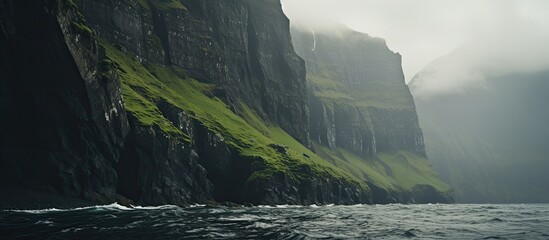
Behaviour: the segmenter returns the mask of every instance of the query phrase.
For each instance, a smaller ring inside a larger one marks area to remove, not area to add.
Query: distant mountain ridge
[[[549,86],[549,72],[507,74],[503,75],[491,75],[486,73],[483,82],[470,82],[466,91],[449,93],[431,94],[421,89],[431,82],[446,81],[437,71],[444,71],[436,67],[439,61],[451,62],[452,54],[428,66],[410,82],[411,90],[415,97],[421,126],[424,130],[427,155],[443,179],[455,188],[456,201],[475,203],[528,203],[549,202],[548,182],[549,160],[549,143],[546,139],[549,135],[549,111],[546,105],[549,100],[546,90]]]

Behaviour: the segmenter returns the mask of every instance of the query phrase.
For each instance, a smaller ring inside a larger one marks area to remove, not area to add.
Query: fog
[[[282,0],[283,7],[293,26],[311,28],[317,31],[334,31],[335,22],[343,23],[353,29],[386,39],[388,45],[393,51],[401,53],[403,57],[403,68],[408,82],[419,72],[436,59],[451,53],[451,57],[430,66],[431,73],[422,80],[423,95],[459,92],[474,85],[481,85],[487,74],[503,74],[515,72],[533,72],[549,68],[549,5],[549,1],[539,0],[463,0],[456,1],[424,0],[405,1],[401,0]]]
[[[549,163],[548,123],[549,119],[549,96],[546,92],[549,87],[549,0],[303,0],[282,0],[284,10],[295,27],[338,35],[338,23],[346,25],[352,29],[385,39],[390,49],[401,54],[406,80],[412,92],[424,138],[426,153],[430,162],[441,178],[453,187],[457,202],[480,203],[506,203],[549,202],[549,194],[547,190]]]

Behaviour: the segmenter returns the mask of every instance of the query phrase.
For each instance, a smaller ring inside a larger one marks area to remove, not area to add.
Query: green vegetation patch
[[[289,161],[282,161],[291,168],[298,178],[304,178],[305,176],[300,175],[299,169],[305,166],[311,167],[313,171],[326,176],[336,176],[342,180],[349,182],[354,182],[366,188],[368,187],[358,179],[348,173],[328,162],[306,147],[292,137],[280,127],[269,124],[266,123],[262,120],[249,108],[243,104],[242,106],[243,112],[242,117],[252,126],[275,143],[281,144],[286,147],[287,155]]]
[[[215,87],[214,85],[201,83],[189,77],[183,69],[150,64],[142,64],[132,57],[122,52],[109,44],[103,43],[107,51],[107,55],[114,64],[121,78],[125,108],[143,124],[147,126],[156,125],[167,134],[188,139],[188,137],[163,116],[157,106],[158,102],[166,102],[184,111],[197,120],[210,130],[222,136],[227,143],[239,152],[241,156],[249,157],[261,161],[254,166],[262,166],[249,179],[266,179],[277,173],[282,173],[297,180],[309,177],[326,177],[331,179],[355,184],[367,190],[367,185],[353,176],[327,162],[315,154],[277,126],[265,122],[252,110],[242,103],[242,112],[240,116],[231,111],[225,103],[211,94]]]
[[[76,13],[76,17],[71,23],[71,27],[82,34],[83,34],[89,37],[93,37],[95,36],[95,32],[87,26],[84,18],[82,14],[78,9],[77,5],[72,1],[74,0],[65,0],[61,3],[63,3],[63,7],[70,9]]]
[[[73,0],[64,0],[65,7],[66,5],[67,7],[77,9],[77,5],[75,4]]]
[[[338,79],[334,74],[327,72],[317,74],[309,73],[307,76],[308,83],[312,90],[314,95],[326,103],[340,103],[350,104],[365,109],[369,108],[388,109],[409,109],[414,107],[413,99],[405,83],[384,81],[374,81],[362,83],[357,83],[357,85],[352,87],[348,87]]]
[[[106,64],[113,64],[121,79],[121,85],[125,108],[129,112],[144,126],[158,126],[164,133],[181,140],[190,141],[189,137],[179,129],[174,126],[173,123],[164,117],[156,105],[162,99],[161,94],[165,87],[154,81],[155,77],[148,72],[139,62],[117,50],[113,47],[107,44],[103,44],[107,51],[108,58],[103,61]]]
[[[389,166],[393,173],[391,177],[395,179],[399,186],[400,186],[406,190],[410,190],[415,186],[421,184],[433,186],[437,190],[441,192],[446,192],[450,191],[450,187],[439,179],[438,175],[431,166],[426,159],[410,152],[400,151],[394,154],[382,153],[377,156],[378,160],[385,163]]]
[[[332,66],[320,63],[316,72],[308,72],[307,81],[313,95],[321,101],[326,108],[353,111],[360,111],[364,125],[374,132],[372,116],[376,110],[401,111],[415,111],[413,98],[408,88],[402,81],[381,81],[371,80],[367,81],[347,82],[335,72],[330,71],[330,69],[337,69],[337,66]],[[449,186],[440,180],[436,173],[425,158],[406,151],[400,151],[392,153],[379,153],[375,156],[367,159],[356,155],[342,148],[331,149],[318,143],[314,143],[314,148],[318,155],[339,168],[348,172],[357,178],[389,191],[411,191],[416,185],[429,185],[441,192],[450,192]]]
[[[182,4],[180,0],[137,0],[137,3],[143,7],[144,8],[150,10],[150,5],[148,4],[152,4],[156,9],[163,10],[178,9],[187,11],[187,8]]]
[[[89,27],[82,22],[72,22],[72,26],[81,33],[85,34],[91,37],[94,33]]]
[[[451,187],[439,180],[438,176],[425,158],[406,151],[401,151],[394,153],[381,153],[370,159],[364,159],[346,150],[340,148],[332,149],[314,142],[314,147],[318,154],[332,163],[336,166],[349,172],[359,179],[363,179],[372,184],[390,191],[400,190],[409,191],[416,185],[429,185],[441,192],[449,192]]]

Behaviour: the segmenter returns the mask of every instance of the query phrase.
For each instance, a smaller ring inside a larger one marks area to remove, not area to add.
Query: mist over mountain
[[[549,2],[541,0],[466,0],[454,1],[420,0],[408,1],[390,0],[282,0],[283,8],[294,26],[303,26],[320,30],[331,31],[334,20],[355,30],[386,39],[388,47],[402,55],[403,69],[408,83],[416,74],[435,59],[452,52],[460,46],[466,46],[470,51],[460,51],[463,57],[453,59],[459,62],[456,71],[470,63],[488,65],[495,70],[534,70],[549,63],[549,40],[549,17],[547,13]],[[439,81],[439,88],[450,92],[458,84],[449,80]],[[466,80],[458,76],[459,82]],[[449,84],[440,86],[441,81]]]
[[[461,61],[452,58],[464,56],[458,52],[444,57],[434,62],[423,71],[417,74],[410,84],[412,92],[415,97],[421,126],[424,131],[427,155],[443,179],[455,188],[457,202],[489,203],[506,203],[545,202],[549,201],[548,183],[549,157],[549,143],[546,138],[549,134],[549,110],[547,106],[549,99],[547,92],[549,85],[549,70],[530,73],[495,73],[474,65],[476,73],[471,75],[454,72],[455,68],[445,68],[447,64]],[[462,87],[447,88],[456,91],[443,91],[436,82],[452,81]]]
[[[114,1],[92,0],[49,0],[39,4],[24,1],[0,0],[0,48],[3,54],[0,63],[1,154],[0,163],[0,206],[21,207],[27,202],[42,198],[40,206],[58,207],[55,199],[73,198],[92,203],[113,203],[151,205],[173,204],[182,206],[198,203],[276,204],[328,204],[453,202],[450,187],[441,181],[426,159],[423,138],[411,94],[404,80],[400,54],[391,51],[384,40],[351,30],[334,22],[340,35],[313,29],[291,32],[290,23],[279,0],[218,1],[214,0],[132,0]],[[73,200],[58,200],[72,204]]]
[[[547,239],[549,235],[549,106],[549,0],[112,0],[0,0],[0,239],[452,239]]]
[[[548,170],[547,137],[549,133],[544,123],[548,120],[544,104],[548,102],[543,90],[547,88],[547,72],[549,64],[549,17],[545,13],[549,6],[548,1],[443,1],[423,0],[410,2],[394,1],[334,1],[330,0],[312,1],[288,1],[282,1],[284,11],[290,18],[293,28],[319,36],[330,36],[336,38],[345,38],[340,26],[347,26],[360,32],[366,32],[371,36],[384,38],[389,48],[401,54],[404,72],[415,99],[421,126],[425,135],[427,156],[442,177],[454,187],[458,201],[475,202],[525,202],[548,201],[544,184],[548,180],[544,173]],[[315,37],[312,49],[319,45]],[[395,99],[394,94],[389,96],[389,102]]]

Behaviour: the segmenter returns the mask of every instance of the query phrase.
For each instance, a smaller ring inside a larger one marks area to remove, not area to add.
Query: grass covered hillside
[[[212,92],[214,85],[201,83],[191,78],[183,69],[150,64],[143,64],[127,54],[103,41],[103,45],[107,50],[107,58],[105,62],[113,65],[121,78],[124,103],[127,111],[138,119],[141,124],[147,126],[154,125],[158,127],[166,134],[187,142],[191,141],[186,132],[176,126],[166,118],[158,107],[161,103],[166,102],[187,113],[211,131],[219,135],[242,156],[254,159],[254,165],[259,167],[253,171],[247,180],[268,179],[281,173],[297,181],[309,178],[325,178],[349,183],[357,186],[368,192],[368,186],[360,179],[320,157],[309,149],[301,144],[280,128],[263,120],[242,102],[242,112],[234,113],[219,99],[213,96]],[[309,168],[310,172],[300,171],[304,168]],[[280,150],[277,146],[282,146],[284,150]]]

